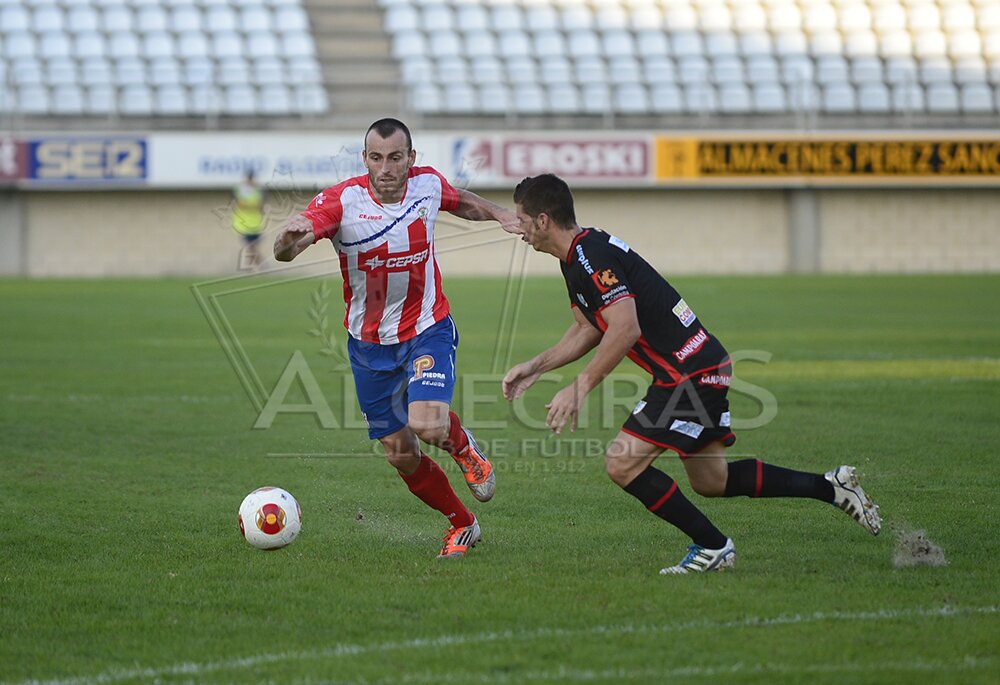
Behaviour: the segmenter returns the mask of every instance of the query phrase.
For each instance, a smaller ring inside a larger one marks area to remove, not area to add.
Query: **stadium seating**
[[[19,0],[0,3],[0,109],[36,116],[80,116],[118,114],[124,116],[257,115],[321,114],[329,109],[307,16],[299,0],[167,0],[159,3],[140,0]]]
[[[413,94],[413,107],[424,112],[500,113],[499,94],[509,94],[507,113],[570,113],[579,102],[578,112],[663,115],[677,114],[766,115],[807,110],[833,115],[946,114],[994,114],[1000,111],[1000,0],[552,0],[377,0],[385,12],[384,26]],[[425,88],[427,83],[450,92],[446,103],[436,102]]]

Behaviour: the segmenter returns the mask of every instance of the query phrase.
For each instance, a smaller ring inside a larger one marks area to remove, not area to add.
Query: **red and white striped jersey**
[[[353,337],[362,341],[388,345],[406,341],[449,315],[449,305],[442,289],[442,281],[434,250],[434,225],[439,211],[456,209],[459,199],[458,192],[435,168],[414,166],[410,169],[403,199],[399,204],[384,205],[376,201],[370,190],[368,175],[357,176],[320,192],[301,215],[311,220],[316,241],[329,237],[339,255],[346,307],[345,326]]]

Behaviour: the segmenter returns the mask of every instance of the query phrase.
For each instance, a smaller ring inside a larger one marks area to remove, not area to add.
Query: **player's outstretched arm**
[[[279,261],[291,261],[315,241],[312,222],[306,217],[299,215],[287,221],[277,235],[273,248],[275,259]]]
[[[502,389],[505,398],[509,400],[517,399],[545,372],[561,367],[580,358],[599,344],[602,336],[601,332],[592,326],[578,310],[573,308],[575,320],[558,343],[530,360],[517,365],[510,369],[502,381]]]
[[[607,325],[595,355],[571,384],[558,392],[546,406],[549,410],[546,424],[556,433],[561,433],[565,426],[569,425],[571,431],[575,429],[578,415],[588,393],[603,381],[606,376],[623,360],[641,335],[634,299],[628,296],[602,309],[601,314]]]
[[[458,189],[459,199],[458,206],[450,212],[461,218],[474,221],[484,221],[493,220],[498,222],[505,231],[516,234],[520,234],[519,225],[515,212],[500,206],[470,191]]]

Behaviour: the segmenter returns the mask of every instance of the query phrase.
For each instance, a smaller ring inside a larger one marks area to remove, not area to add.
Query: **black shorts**
[[[675,386],[652,385],[622,427],[622,431],[648,443],[672,450],[684,459],[699,451],[712,442],[720,440],[728,447],[735,443],[736,439],[730,428],[731,424],[727,395],[730,373],[715,372],[711,375],[698,375]],[[705,380],[719,382],[709,385]]]

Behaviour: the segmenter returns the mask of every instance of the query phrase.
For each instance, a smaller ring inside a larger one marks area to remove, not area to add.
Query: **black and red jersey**
[[[628,354],[629,358],[652,375],[657,385],[674,386],[690,378],[696,384],[712,386],[728,386],[731,379],[731,366],[728,354],[723,345],[703,325],[681,296],[655,269],[622,240],[603,231],[591,228],[583,230],[574,240],[565,261],[560,264],[572,305],[579,308],[589,322],[603,332],[608,328],[601,314],[603,309],[624,298],[633,298],[642,335]]]

